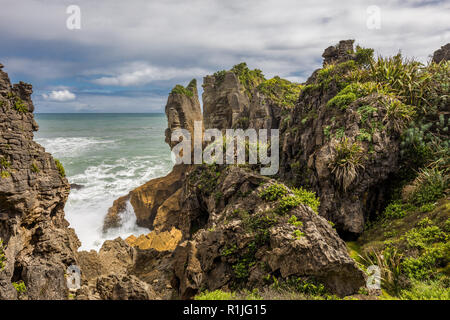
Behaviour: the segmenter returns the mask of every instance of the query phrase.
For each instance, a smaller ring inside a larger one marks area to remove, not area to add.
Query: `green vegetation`
[[[435,206],[433,210],[424,212],[410,202],[403,202],[399,200],[395,200],[387,206],[382,218],[375,222],[369,230],[365,231],[358,241],[358,246],[352,246],[353,250],[360,254],[357,260],[365,266],[373,264],[380,266],[382,279],[382,288],[385,292],[384,297],[388,298],[411,299],[436,299],[447,296],[450,291],[449,287],[448,268],[450,261],[450,206],[448,200],[442,200]]]
[[[271,100],[278,105],[286,107],[293,107],[297,101],[302,87],[300,84],[294,83],[276,76],[270,80],[266,80],[258,86],[258,90]]]
[[[197,86],[197,82],[196,79],[193,79],[188,85],[185,89],[185,87],[181,85],[177,85],[172,89],[171,93],[174,94],[178,94],[185,95],[189,97],[193,97],[194,93],[194,89],[195,90]]]
[[[26,105],[19,97],[15,97],[14,105],[14,109],[18,111],[19,113],[23,113],[28,112],[28,109]]]
[[[0,156],[0,177],[2,178],[6,178],[10,177],[10,172],[7,170],[11,167],[11,163],[3,156]]]
[[[196,300],[280,300],[339,300],[337,296],[329,294],[322,283],[312,278],[311,279],[292,276],[284,279],[280,279],[272,275],[268,274],[264,279],[266,284],[263,288],[257,289],[256,288],[251,291],[246,290],[229,292],[221,290],[199,292],[194,298]]]
[[[61,177],[65,177],[66,175],[65,170],[61,162],[57,159],[55,159],[56,168],[57,168]]]
[[[361,146],[358,142],[351,143],[348,138],[344,137],[335,147],[335,155],[333,159],[329,165],[331,170],[334,175],[337,182],[342,188],[345,192],[357,176],[358,172],[358,169],[363,168],[364,154],[363,150]]]
[[[275,183],[268,186],[261,191],[259,195],[261,198],[267,201],[279,201],[275,210],[278,214],[284,214],[299,205],[302,204],[309,206],[313,211],[317,213],[320,202],[316,197],[315,193],[307,190],[301,187],[299,188],[291,188],[292,194],[289,194],[289,191],[283,184]]]
[[[298,221],[297,217],[294,215],[293,215],[289,218],[288,223],[296,227],[302,227],[303,225],[304,224],[300,221]]]
[[[235,293],[222,291],[223,290],[216,290],[214,291],[206,291],[199,294],[194,297],[194,300],[231,300],[235,299],[236,295]]]
[[[238,77],[240,82],[243,86],[248,96],[251,97],[253,89],[262,83],[265,79],[264,75],[263,75],[261,70],[258,69],[250,70],[245,62],[235,65],[230,71],[234,73]]]
[[[373,114],[374,113],[378,112],[378,109],[375,107],[371,105],[362,105],[357,109],[357,113],[361,115],[361,121],[363,124],[367,123],[368,120]]]
[[[259,195],[262,199],[269,201],[275,201],[277,200],[288,193],[288,190],[283,184],[275,183],[268,186],[261,191]]]
[[[400,299],[407,300],[450,300],[450,291],[448,287],[444,285],[439,281],[426,281],[428,282],[413,281],[409,289],[400,291],[399,295]]]
[[[255,256],[258,250],[269,243],[270,237],[269,229],[278,222],[278,217],[270,212],[255,214],[251,214],[244,210],[237,209],[232,212],[242,221],[241,225],[244,231],[252,237],[251,241],[242,249],[238,250],[237,244],[230,245],[222,249],[221,256],[230,258],[233,262],[232,267],[236,280],[236,285],[247,280],[251,268],[256,265],[257,261]]]
[[[21,280],[17,282],[12,282],[12,284],[16,290],[17,292],[17,293],[21,294],[26,293],[27,289],[25,283]]]
[[[5,268],[6,262],[5,248],[4,249],[3,241],[4,240],[0,239],[0,271],[1,271]]]
[[[355,51],[356,55],[356,59],[355,60],[357,64],[366,68],[370,66],[371,62],[373,59],[374,50],[370,48],[364,48],[357,45]]]
[[[358,82],[354,82],[349,84],[343,89],[333,98],[328,101],[327,107],[331,107],[335,106],[342,110],[347,109],[350,104],[355,101],[359,98],[377,92],[378,87],[376,83],[372,82],[368,82],[362,83]]]
[[[435,167],[436,168],[425,168],[421,170],[413,182],[412,186],[413,188],[409,197],[409,200],[415,205],[420,206],[428,204],[435,201],[439,199],[444,195],[444,191],[449,188],[449,175],[442,171]]]
[[[34,161],[31,166],[31,170],[35,173],[39,173],[40,171],[36,163]]]
[[[196,170],[192,171],[188,178],[191,185],[196,187],[203,192],[208,195],[215,194],[216,201],[218,197],[223,197],[216,190],[217,182],[221,175],[220,167],[216,164],[212,164],[208,165],[204,164],[196,167]]]

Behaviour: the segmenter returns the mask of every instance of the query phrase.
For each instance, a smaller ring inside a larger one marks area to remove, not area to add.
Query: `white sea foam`
[[[46,151],[50,153],[57,158],[60,157],[70,156],[76,154],[80,154],[88,150],[94,146],[102,145],[105,147],[111,147],[114,140],[105,140],[88,137],[59,137],[57,138],[37,138],[36,141],[40,144],[45,147]]]
[[[81,174],[69,177],[70,182],[84,186],[78,190],[72,190],[65,208],[66,216],[72,227],[74,228],[82,243],[81,250],[98,249],[105,239],[112,239],[119,236],[123,238],[127,237],[131,234],[137,235],[150,232],[144,228],[140,228],[136,226],[136,219],[131,205],[128,206],[122,217],[123,224],[121,228],[112,230],[106,234],[102,233],[103,220],[107,212],[115,199],[128,193],[129,191],[153,178],[166,174],[169,168],[164,161],[155,159],[151,156],[137,157],[130,159],[124,158],[118,159],[111,163],[103,163],[97,166],[90,166]]]

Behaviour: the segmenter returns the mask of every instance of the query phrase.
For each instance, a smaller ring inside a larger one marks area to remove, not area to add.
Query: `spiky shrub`
[[[422,94],[423,86],[430,77],[429,73],[423,71],[423,67],[421,63],[411,60],[402,59],[401,53],[394,56],[387,58],[379,57],[376,61],[372,61],[370,65],[370,70],[373,80],[388,87],[390,91],[394,92],[396,96],[406,104],[418,106],[423,103],[423,96]]]
[[[364,154],[363,150],[361,146],[358,142],[351,143],[347,137],[345,137],[335,146],[335,154],[332,160],[329,165],[332,173],[334,174],[335,180],[345,192],[357,176],[359,169],[363,169]]]
[[[355,50],[356,57],[355,61],[360,65],[366,68],[369,67],[373,60],[374,49],[370,48],[364,48],[358,45],[356,47],[356,52]]]
[[[383,250],[373,250],[360,257],[363,262],[363,264],[367,266],[371,265],[375,265],[380,268],[381,286],[389,292],[397,295],[401,288],[402,262],[402,256],[396,248],[389,247]]]
[[[385,100],[384,104],[386,108],[386,114],[383,121],[387,122],[396,133],[401,134],[409,123],[410,123],[415,113],[413,106],[406,105],[396,98],[389,97]]]

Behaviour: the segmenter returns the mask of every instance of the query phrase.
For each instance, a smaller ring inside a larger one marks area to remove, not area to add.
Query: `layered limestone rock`
[[[202,115],[197,88],[197,83],[194,78],[185,89],[180,85],[176,86],[169,95],[165,110],[168,121],[168,127],[165,132],[166,138],[166,142],[171,148],[179,142],[171,142],[171,136],[174,130],[179,129],[184,129],[190,132],[192,138],[194,134],[194,123],[197,121],[202,123]]]
[[[68,294],[65,275],[68,266],[76,263],[76,252],[80,244],[73,230],[65,219],[63,208],[68,196],[70,187],[60,164],[38,144],[33,141],[33,134],[38,128],[32,114],[34,107],[31,98],[32,86],[21,82],[12,86],[7,74],[1,70],[3,66],[0,67],[0,239],[4,241],[6,260],[5,270],[0,270],[0,299],[17,299],[17,292],[11,282],[24,283],[27,289],[25,297],[29,299],[66,299]]]
[[[186,170],[186,165],[176,165],[173,169],[167,176],[151,180],[145,184],[129,192],[129,194],[114,201],[113,205],[109,210],[104,221],[104,231],[110,228],[121,226],[121,216],[127,207],[127,201],[131,204],[137,219],[137,225],[153,229],[153,222],[161,205],[178,190],[181,188]]]
[[[172,260],[168,260],[172,251],[157,250],[151,245],[147,245],[144,249],[140,249],[138,245],[130,246],[127,242],[133,242],[129,239],[125,241],[119,238],[105,242],[99,252],[92,250],[88,252],[82,251],[78,253],[78,260],[82,273],[82,287],[75,292],[75,299],[80,300],[137,300],[160,299],[170,299],[176,297],[176,293],[171,284],[173,271]],[[158,249],[162,249],[162,242],[154,241]]]
[[[188,182],[183,191],[183,209],[175,226],[184,232],[185,240],[174,251],[174,264],[179,293],[182,298],[190,298],[202,288],[210,290],[227,289],[238,286],[250,289],[264,286],[263,278],[268,276],[289,277],[313,277],[324,283],[330,291],[342,295],[352,294],[365,284],[365,275],[348,255],[345,244],[326,220],[318,215],[308,206],[300,205],[284,213],[277,213],[278,201],[264,201],[259,194],[274,181],[241,168],[232,166],[228,167],[211,166],[196,168],[187,177]]]
[[[297,185],[307,186],[317,192],[321,201],[319,213],[329,220],[333,221],[342,234],[355,235],[363,232],[365,221],[370,213],[378,210],[383,198],[383,184],[390,174],[398,170],[398,164],[400,137],[386,116],[386,106],[389,102],[384,96],[375,94],[357,99],[344,109],[330,107],[328,103],[340,90],[337,78],[329,78],[326,89],[322,88],[323,80],[316,71],[307,83],[307,90],[303,90],[295,107],[289,115],[286,126],[282,129],[280,145],[282,146],[281,155],[280,175],[284,179],[292,181]],[[328,64],[340,62],[343,69],[347,60],[351,62],[355,57],[352,45],[353,41],[340,42],[332,51],[329,47],[324,54],[324,68],[330,68]],[[339,165],[339,151],[352,150],[356,166],[352,168]],[[365,132],[371,132],[370,138],[361,136]],[[360,106],[366,106],[367,111],[362,112]]]
[[[137,237],[133,235],[129,236],[125,241],[132,247],[136,247],[143,250],[151,249],[152,248],[158,251],[173,251],[181,240],[182,236],[181,232],[173,227],[170,231],[156,232],[152,232],[146,235],[141,235]]]

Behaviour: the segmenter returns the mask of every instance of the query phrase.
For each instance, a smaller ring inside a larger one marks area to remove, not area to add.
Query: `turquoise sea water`
[[[167,174],[173,166],[168,145],[164,141],[164,131],[167,126],[167,121],[164,114],[36,114],[35,118],[40,128],[35,134],[35,140],[41,145],[64,165],[69,182],[83,186],[80,190],[72,189],[65,208],[66,218],[75,230],[82,243],[82,249],[98,249],[105,239],[112,239],[118,236],[126,237],[131,234],[148,233],[147,229],[140,228],[135,225],[135,217],[130,205],[123,217],[124,223],[122,228],[102,234],[101,230],[104,217],[115,199],[126,194],[131,190],[153,178]]]

